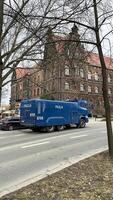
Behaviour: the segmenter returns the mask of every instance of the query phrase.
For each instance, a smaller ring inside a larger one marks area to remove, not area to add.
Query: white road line
[[[3,139],[8,138],[3,136],[2,138],[0,135],[0,139]]]
[[[27,134],[20,134],[16,135],[12,135],[15,137],[18,137],[26,135]]]
[[[15,144],[11,146],[7,146],[3,147],[0,148],[0,152],[5,150],[9,150],[15,148],[20,148],[22,145],[25,146],[23,145],[27,146],[31,145],[36,144],[36,141],[38,145],[39,142],[45,142],[43,141],[47,142],[49,138],[49,141],[60,138],[67,137],[69,138],[70,136],[75,137],[79,134],[79,135],[83,133],[87,133],[88,130],[87,129],[85,130],[81,130],[83,131],[76,132],[76,130],[74,130],[74,131],[70,133],[71,132],[68,132],[65,134],[54,136],[49,137],[42,139],[37,139],[34,141],[26,142],[18,144]],[[103,132],[107,132],[105,130],[101,130]],[[97,130],[99,129],[95,129],[95,131]]]
[[[16,135],[10,135],[4,136],[0,136],[0,139],[4,139],[14,137],[18,137],[26,135],[27,134],[20,134]]]
[[[70,139],[79,138],[89,136],[87,135],[78,135],[80,136],[76,136],[70,137]]]
[[[48,141],[46,142],[39,143],[28,145],[20,147],[23,149],[36,146],[40,146],[41,145],[51,143]]]

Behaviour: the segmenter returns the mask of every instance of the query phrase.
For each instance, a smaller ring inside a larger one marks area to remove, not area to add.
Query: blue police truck
[[[69,126],[73,124],[77,125],[77,127],[83,128],[85,127],[87,122],[88,122],[88,112],[87,108],[81,107],[79,103],[79,100],[78,102],[58,101],[54,100],[34,99],[30,99],[26,100],[22,100],[20,107],[20,112],[21,124],[33,130],[33,131],[42,130],[46,130],[47,132],[51,132],[55,130],[55,129],[59,131],[63,130],[66,127],[71,127]]]

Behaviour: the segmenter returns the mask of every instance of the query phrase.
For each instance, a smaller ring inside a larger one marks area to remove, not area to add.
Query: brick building
[[[50,28],[48,30],[45,47],[44,56],[43,62],[41,63],[41,67],[34,67],[29,69],[21,69],[25,71],[19,80],[20,81],[12,82],[11,91],[11,101],[16,103],[18,99],[19,100],[26,98],[46,98],[63,100],[72,99],[86,99],[92,104],[93,114],[104,114],[104,110],[102,92],[102,79],[101,66],[99,60],[98,54],[94,53],[86,53],[82,44],[77,42],[79,39],[78,29],[75,25],[71,30],[70,34],[64,37],[58,36],[55,35]],[[113,81],[113,60],[108,57],[105,57],[106,67],[107,65],[108,83],[108,92],[110,100],[112,112],[113,115],[113,91],[112,87]],[[18,68],[17,70],[15,74],[17,74]]]
[[[41,85],[40,85],[43,80],[43,70],[40,70],[40,67],[36,65],[31,68],[21,68],[23,67],[16,68],[16,69],[12,76],[11,89],[11,100],[10,98],[11,109],[17,109],[19,107],[21,100],[25,99],[34,98],[40,98],[41,92],[42,92]]]

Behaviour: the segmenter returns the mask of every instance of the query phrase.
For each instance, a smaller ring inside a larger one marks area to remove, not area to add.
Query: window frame
[[[70,74],[70,70],[69,66],[65,65],[64,70],[64,74],[67,76],[71,75]]]
[[[70,89],[70,85],[66,80],[65,85],[65,90],[69,90]],[[68,86],[68,87],[67,88],[67,86]]]
[[[83,92],[85,88],[84,89],[84,84],[81,83],[80,86],[80,92]]]

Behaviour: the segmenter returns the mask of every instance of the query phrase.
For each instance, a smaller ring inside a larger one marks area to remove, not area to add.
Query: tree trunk
[[[102,84],[103,97],[104,101],[105,112],[106,120],[107,132],[108,140],[109,154],[112,159],[113,159],[113,138],[112,129],[111,118],[110,103],[109,104],[108,89],[107,78],[106,67],[102,51],[101,47],[99,45],[98,50],[100,56],[100,60],[102,68],[103,86]]]
[[[105,111],[106,121],[107,133],[108,139],[108,143],[109,155],[112,160],[113,158],[113,139],[112,128],[111,119],[110,106],[108,94],[108,82],[106,70],[106,65],[104,59],[102,48],[101,44],[99,31],[98,18],[97,4],[96,0],[93,0],[94,4],[95,21],[95,31],[97,43],[97,47],[99,55],[101,66],[102,72],[102,76],[103,80],[102,83],[102,87],[104,103]]]
[[[1,105],[1,100],[2,92],[2,88],[0,86],[0,107]]]
[[[1,102],[2,88],[2,73],[3,65],[1,57],[1,48],[2,38],[1,40],[2,34],[3,20],[3,10],[4,0],[0,0],[0,104],[1,106]]]
[[[0,61],[0,105],[1,107],[1,103],[2,91],[2,69],[3,65],[1,59]]]

